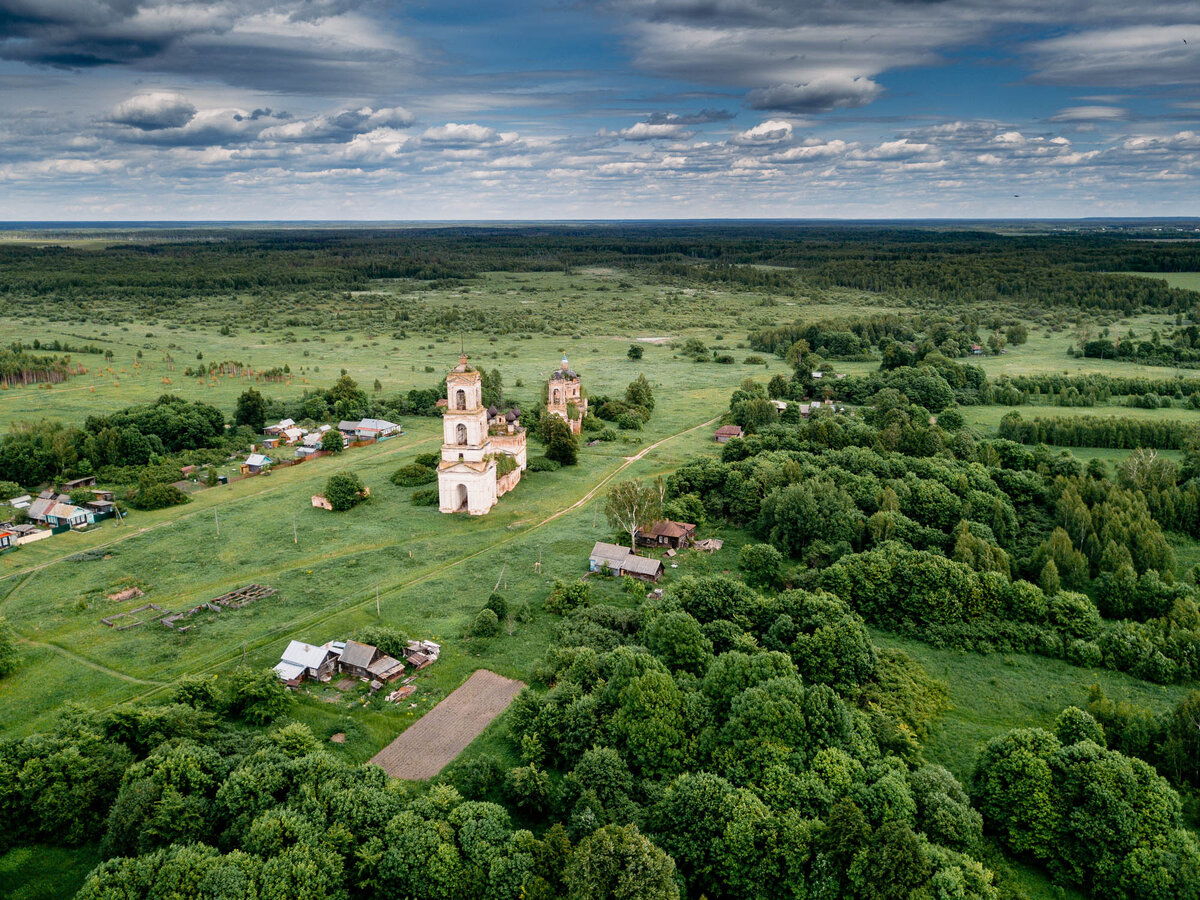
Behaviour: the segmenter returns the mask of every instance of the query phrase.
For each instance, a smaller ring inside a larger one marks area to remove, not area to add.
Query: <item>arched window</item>
[[[465,424],[459,423],[456,427],[456,434],[457,444],[464,445],[468,443],[467,428]]]
[[[560,403],[560,393],[558,389],[555,389],[553,393],[553,403],[556,405]]]
[[[462,410],[466,410],[466,395],[464,390],[459,389],[456,394],[457,409]]]

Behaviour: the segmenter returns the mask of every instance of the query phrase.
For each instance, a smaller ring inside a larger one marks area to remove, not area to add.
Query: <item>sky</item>
[[[1199,215],[1200,211],[1200,4],[1193,0],[529,0],[395,0],[0,0],[0,220],[438,220],[748,218],[992,218]]]

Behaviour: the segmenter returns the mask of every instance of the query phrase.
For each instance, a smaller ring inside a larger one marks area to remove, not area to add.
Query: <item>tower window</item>
[[[457,409],[462,410],[466,410],[466,395],[464,390],[459,389],[456,394],[456,401]]]
[[[467,444],[467,429],[465,424],[459,423],[456,428],[456,433],[457,443],[461,445]]]

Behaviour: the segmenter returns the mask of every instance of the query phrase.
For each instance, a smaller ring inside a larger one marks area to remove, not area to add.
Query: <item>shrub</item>
[[[417,455],[415,459],[415,464],[434,469],[439,465],[442,456],[437,452],[430,452]]]
[[[495,613],[499,620],[503,621],[508,615],[508,605],[506,599],[498,593],[492,593],[485,604],[485,608],[490,609]]]
[[[642,419],[630,410],[621,414],[617,417],[616,424],[623,430],[641,430],[643,426]]]
[[[437,472],[432,468],[416,463],[412,463],[401,467],[392,474],[389,479],[395,485],[405,487],[422,485],[431,483],[437,479]]]
[[[494,609],[484,607],[479,612],[472,623],[471,634],[476,637],[487,638],[496,636],[500,632],[499,619]]]
[[[327,481],[325,488],[325,496],[335,511],[344,511],[350,509],[362,501],[366,496],[366,489],[361,480],[357,475],[351,472],[343,472],[332,475]]]
[[[22,489],[17,483],[10,481],[0,481],[0,500],[7,500],[19,495],[22,493]]]
[[[190,502],[192,498],[171,484],[153,484],[142,488],[128,502],[133,508],[146,511],[161,509]]]
[[[528,460],[527,465],[527,471],[532,472],[550,472],[560,470],[561,464],[544,456],[537,456]]]
[[[589,585],[585,582],[581,581],[568,582],[556,581],[554,586],[545,603],[545,608],[549,611],[563,615],[579,607],[589,605],[591,601]]]
[[[758,355],[751,355],[744,358],[743,364],[748,365],[766,365],[764,358]]]
[[[601,441],[608,442],[615,441],[618,437],[617,432],[610,428],[606,428],[597,434],[596,439]]]
[[[395,627],[383,625],[369,625],[357,630],[355,639],[362,643],[373,645],[389,656],[402,660],[408,641],[407,635]]]
[[[627,351],[627,357],[631,360],[639,360],[643,358],[644,354],[644,348],[638,344],[632,344]]]
[[[429,506],[438,506],[440,497],[438,489],[433,488],[415,491],[411,494],[410,500],[414,506],[424,507]]]

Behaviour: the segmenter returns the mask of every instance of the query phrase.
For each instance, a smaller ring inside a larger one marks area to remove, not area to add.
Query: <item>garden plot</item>
[[[437,775],[502,713],[526,685],[522,682],[506,678],[490,671],[481,669],[476,671],[459,687],[372,758],[370,762],[381,766],[389,776],[409,780],[426,780]]]

